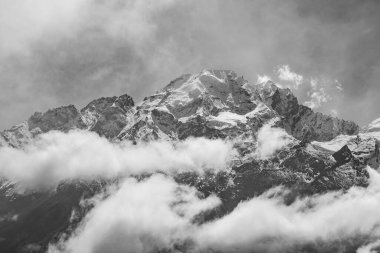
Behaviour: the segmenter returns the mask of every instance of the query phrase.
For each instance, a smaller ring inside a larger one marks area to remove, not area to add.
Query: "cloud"
[[[88,18],[92,20],[96,19],[95,23],[91,23],[91,21],[87,21],[85,24],[97,27],[102,27],[108,36],[118,39],[122,39],[131,45],[133,45],[136,50],[139,50],[138,54],[146,56],[143,50],[146,49],[146,45],[151,43],[151,40],[154,40],[158,29],[158,25],[155,21],[155,15],[162,12],[171,7],[175,4],[175,0],[147,0],[143,1],[127,0],[123,1],[117,0],[110,0],[112,1],[92,2],[88,7]]]
[[[52,0],[42,0],[38,1],[24,0],[16,0],[12,1],[2,0],[0,3],[0,33],[3,39],[0,42],[0,59],[15,53],[29,53],[30,47],[45,35],[47,40],[51,33],[58,34],[63,37],[76,31],[76,24],[81,20],[81,15],[86,5],[90,1],[86,0],[70,0],[66,1]]]
[[[321,86],[320,80],[315,79],[311,79],[310,81],[311,89],[307,94],[309,98],[309,100],[304,102],[304,104],[312,109],[316,109],[320,107],[325,103],[332,100],[332,97],[328,94],[326,93],[325,88],[322,84]]]
[[[379,199],[380,193],[380,174],[368,167],[371,177],[371,185],[367,188],[353,187],[345,193],[341,192],[334,192],[300,199],[289,205],[284,204],[282,194],[284,189],[274,189],[257,198],[242,203],[230,214],[214,222],[203,225],[197,236],[200,244],[204,247],[225,252],[250,252],[253,248],[258,252],[282,252],[287,248],[291,251],[292,247],[309,244],[314,244],[317,248],[319,241],[321,247],[333,248],[334,240],[343,241],[342,247],[347,247],[347,242],[365,236],[361,243],[365,243],[365,239],[371,241],[380,236],[378,210],[380,203]],[[335,247],[339,248],[335,241]]]
[[[276,187],[259,196],[240,203],[232,212],[224,216],[202,224],[194,223],[193,218],[204,211],[213,209],[222,203],[214,194],[205,199],[192,187],[177,184],[171,179],[162,175],[155,175],[145,180],[126,179],[117,190],[112,190],[108,198],[98,197],[94,200],[95,206],[86,216],[81,224],[68,238],[63,236],[59,243],[50,246],[50,252],[152,252],[152,251],[181,249],[187,252],[295,252],[313,248],[317,252],[352,250],[358,249],[358,253],[369,252],[378,246],[380,235],[378,211],[380,207],[380,174],[373,169],[367,168],[370,174],[370,184],[367,188],[353,187],[346,191],[331,192],[297,199],[292,204],[286,204],[285,200],[289,190],[282,187]]]
[[[17,115],[0,110],[2,128],[9,127],[22,121],[36,111],[43,111],[66,104],[74,104],[81,107],[93,99],[103,96],[112,96],[127,93],[138,100],[160,88],[178,75],[183,74],[187,65],[196,62],[197,57],[193,57],[184,63],[179,65],[177,57],[181,49],[180,44],[170,36],[163,36],[161,23],[162,15],[177,5],[181,5],[182,1],[162,0],[153,1],[149,0],[140,1],[130,0],[123,1],[117,0],[104,1],[92,0],[64,1],[54,0],[48,1],[44,0],[36,2],[28,0],[0,1],[0,35],[4,38],[0,43],[0,60],[5,63],[0,66],[0,85],[2,89],[0,96],[1,108],[7,105],[18,111]],[[144,91],[151,86],[149,93]]]
[[[334,81],[336,86],[335,86],[338,91],[342,92],[344,89],[342,84],[337,80]]]
[[[257,147],[256,152],[259,158],[262,159],[266,159],[272,156],[274,153],[290,143],[292,138],[282,129],[280,128],[275,128],[270,126],[272,125],[268,124],[262,127],[258,132],[257,137]]]
[[[261,83],[265,83],[271,80],[271,78],[269,76],[265,75],[257,75],[257,79],[256,83],[260,84]]]
[[[229,162],[234,153],[231,143],[220,140],[210,140],[202,138],[192,139],[172,143],[163,141],[144,143],[134,145],[130,142],[112,143],[95,133],[83,131],[73,131],[68,133],[56,132],[49,132],[40,136],[22,149],[16,149],[9,147],[0,147],[0,176],[10,180],[18,182],[21,186],[28,188],[53,187],[62,181],[75,179],[92,180],[103,178],[109,179],[121,176],[139,175],[161,171],[165,173],[172,174],[182,171],[190,171],[202,173],[206,170],[212,170],[216,171],[228,168]]]
[[[298,89],[298,86],[302,84],[303,80],[303,76],[294,72],[291,71],[289,65],[282,65],[281,67],[280,65],[277,71],[278,77],[281,81],[284,81],[292,83],[291,87],[294,89]]]
[[[22,0],[6,1],[0,1],[0,34],[6,34],[0,44],[0,57],[3,57],[19,53],[27,53],[33,49],[33,44],[40,40],[42,36],[46,36],[46,42],[53,43],[57,40],[62,40],[79,36],[84,30],[96,28],[100,30],[111,37],[123,38],[127,42],[134,45],[136,48],[141,48],[142,44],[148,43],[156,31],[157,27],[153,19],[155,13],[162,11],[171,6],[175,2],[172,0],[162,0],[154,1],[150,0],[140,1],[127,0],[123,1],[116,0],[104,1],[82,0],[70,0],[66,1],[52,0],[42,0],[37,2],[29,0]]]
[[[167,248],[172,249],[175,243],[178,243],[190,236],[192,229],[191,219],[198,213],[215,207],[220,204],[220,200],[212,194],[206,198],[200,199],[196,190],[191,187],[177,184],[173,180],[162,175],[155,175],[146,180],[139,182],[134,179],[126,179],[117,191],[104,200],[96,200],[96,207],[88,213],[81,225],[67,241],[62,241],[57,245],[51,245],[48,252],[52,253],[61,251],[74,253],[107,252],[129,252],[133,253],[154,252]]]
[[[361,247],[357,250],[357,253],[376,253],[375,249],[380,247],[380,241],[375,241]]]

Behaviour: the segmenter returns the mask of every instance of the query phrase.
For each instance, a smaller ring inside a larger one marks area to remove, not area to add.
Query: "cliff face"
[[[285,129],[297,139],[302,139],[306,132],[309,132],[309,137],[311,140],[322,141],[328,141],[341,134],[355,135],[359,132],[359,128],[357,124],[353,122],[340,119],[317,112],[315,112],[311,109],[303,105],[299,105],[297,98],[293,95],[289,89],[281,89],[269,80],[268,82],[261,84],[257,91],[263,101],[280,115]]]
[[[281,126],[294,137],[301,140],[308,131],[309,140],[328,141],[340,134],[348,134],[352,135],[358,133],[359,127],[353,122],[343,120],[312,111],[310,108],[299,104],[296,97],[287,89],[281,89],[271,82],[252,85],[232,71],[206,71],[194,75],[184,75],[174,80],[166,87],[152,96],[146,97],[142,103],[137,106],[133,119],[135,123],[124,129],[119,137],[121,139],[136,139],[173,138],[184,138],[201,135],[210,137],[233,138],[240,135],[255,134],[260,127],[271,120],[277,122],[276,125]]]
[[[22,123],[0,133],[0,145],[9,145],[13,147],[21,147],[27,143],[33,138],[39,134],[51,131],[58,131],[67,132],[74,129],[85,129],[96,132],[100,135],[110,139],[116,137],[129,121],[128,112],[134,107],[134,101],[129,95],[123,95],[119,97],[100,98],[93,101],[79,111],[74,105],[65,106],[49,110],[44,113],[38,112],[34,113],[29,119]]]

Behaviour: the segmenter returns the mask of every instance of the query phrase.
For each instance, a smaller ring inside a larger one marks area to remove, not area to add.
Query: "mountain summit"
[[[131,97],[127,95],[122,96],[96,99],[80,110],[71,105],[49,110],[44,113],[35,113],[25,122],[1,133],[1,143],[17,147],[25,143],[36,134],[52,130],[67,131],[71,129],[87,129],[95,132],[110,139],[148,140],[161,138],[170,139],[184,139],[191,136],[220,137],[218,138],[236,137],[249,131],[254,134],[264,124],[271,121],[277,126],[284,128],[289,134],[300,140],[308,133],[310,140],[327,141],[341,134],[353,135],[358,133],[359,128],[355,123],[339,119],[316,112],[305,106],[299,104],[297,99],[290,90],[281,88],[271,81],[257,84],[251,84],[233,71],[225,70],[204,70],[197,74],[188,74],[180,76],[172,81],[164,88],[135,105]]]

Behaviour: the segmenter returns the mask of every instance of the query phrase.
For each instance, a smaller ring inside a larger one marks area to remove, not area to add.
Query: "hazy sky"
[[[73,104],[80,108],[94,98],[128,93],[137,101],[166,85],[171,80],[184,73],[196,73],[203,69],[232,69],[254,84],[259,76],[267,76],[293,88],[300,100],[320,111],[356,121],[362,125],[380,116],[380,1],[352,0],[210,0],[138,0],[0,0],[0,129],[7,128],[28,118],[32,113],[63,105]]]

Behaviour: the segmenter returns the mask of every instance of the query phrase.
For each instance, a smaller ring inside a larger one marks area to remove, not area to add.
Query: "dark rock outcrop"
[[[65,106],[49,110],[44,113],[37,112],[32,115],[27,121],[29,130],[32,130],[38,128],[43,132],[47,132],[52,130],[56,130],[66,132],[70,130],[76,128],[85,128],[85,125],[81,119],[81,115],[74,105],[68,105],[70,106]]]
[[[127,95],[123,95],[119,97],[108,97],[97,99],[91,102],[85,107],[81,110],[81,114],[88,127],[88,129],[97,133],[102,136],[112,139],[118,135],[128,122],[128,118],[127,113],[134,105],[133,99]]]
[[[299,104],[297,99],[289,89],[284,89],[280,88],[270,81],[261,85],[259,92],[263,101],[277,112],[281,116],[285,130],[296,138],[301,140],[307,132],[310,136],[311,140],[322,141],[328,141],[341,134],[354,135],[359,132],[359,126],[353,122],[340,119],[317,112],[315,112],[307,106],[301,105]]]

